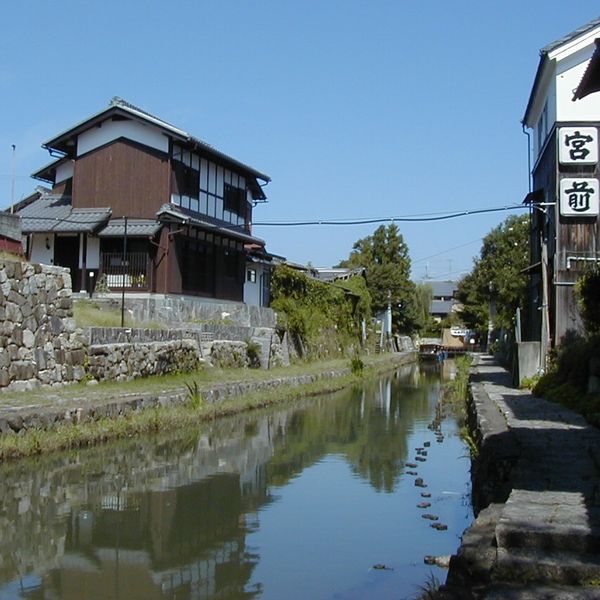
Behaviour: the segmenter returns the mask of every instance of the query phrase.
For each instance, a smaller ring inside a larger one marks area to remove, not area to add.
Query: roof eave
[[[544,75],[550,62],[547,51],[540,51],[540,58],[537,69],[532,88],[524,115],[522,119],[522,124],[529,128],[535,127],[535,123],[531,123],[530,120],[531,112],[541,84]]]

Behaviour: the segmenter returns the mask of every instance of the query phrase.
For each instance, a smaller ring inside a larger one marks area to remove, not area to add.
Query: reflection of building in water
[[[246,529],[244,514],[254,506],[267,501],[264,477],[262,498],[243,496],[239,475],[221,474],[176,489],[129,493],[101,499],[93,510],[73,511],[68,527],[65,555],[60,564],[44,581],[44,589],[51,589],[66,600],[80,598],[142,597],[150,599],[167,597],[206,598],[218,594],[227,596],[243,594],[257,558],[247,551],[245,544]]]
[[[128,593],[136,588],[135,597],[161,598],[172,589],[196,590],[183,595],[195,598],[205,598],[209,590],[244,589],[256,559],[245,547],[246,515],[268,502],[265,465],[274,453],[274,432],[284,432],[293,410],[259,418],[232,420],[210,427],[206,433],[189,441],[172,438],[166,442],[139,442],[74,454],[60,461],[47,460],[47,471],[40,470],[35,477],[16,471],[13,486],[9,477],[4,478],[6,492],[0,501],[0,591],[32,571],[43,573],[41,588],[53,597],[58,589],[63,598],[84,598],[134,597]],[[245,574],[237,580],[230,573]]]

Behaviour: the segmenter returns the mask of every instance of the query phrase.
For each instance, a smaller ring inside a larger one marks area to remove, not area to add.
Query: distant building
[[[313,268],[316,273],[316,278],[323,281],[328,282],[343,280],[347,280],[358,275],[365,275],[366,269],[363,267],[357,267],[353,268]]]
[[[542,356],[553,345],[559,343],[568,331],[579,331],[581,327],[573,286],[586,267],[600,260],[599,198],[600,194],[599,148],[600,100],[591,93],[599,89],[598,50],[600,35],[600,19],[596,19],[542,49],[539,63],[523,119],[523,125],[532,132],[531,164],[532,190],[524,200],[530,207],[531,226],[530,235],[529,304],[524,321],[524,339],[542,341]]]
[[[458,287],[457,282],[451,281],[431,281],[427,280],[422,283],[430,286],[432,290],[432,299],[429,312],[432,317],[438,321],[442,320],[458,310],[459,304],[458,300],[455,298]]]

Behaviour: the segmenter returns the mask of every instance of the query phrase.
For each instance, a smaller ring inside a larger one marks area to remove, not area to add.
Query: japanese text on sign
[[[561,164],[576,164],[593,165],[598,162],[598,136],[597,129],[593,127],[563,127],[559,129],[559,160]]]
[[[599,200],[599,183],[597,179],[581,178],[565,178],[560,180],[560,213],[562,216],[581,217],[589,217],[598,216],[600,203]]]

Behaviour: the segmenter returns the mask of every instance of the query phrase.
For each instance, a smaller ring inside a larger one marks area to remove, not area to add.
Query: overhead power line
[[[439,213],[428,216],[422,215],[402,216],[398,216],[375,218],[323,220],[254,222],[253,226],[274,226],[287,227],[298,226],[327,225],[340,226],[370,224],[392,222],[426,222],[446,220],[465,216],[519,209],[526,209],[527,207],[521,204],[490,208],[470,210],[466,210],[450,213]]]

